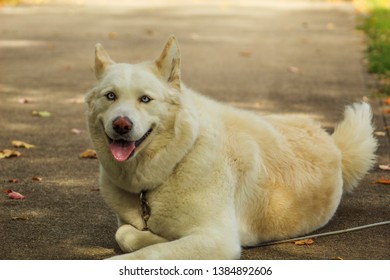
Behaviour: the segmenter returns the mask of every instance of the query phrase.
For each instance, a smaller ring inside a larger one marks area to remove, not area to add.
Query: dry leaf
[[[145,29],[146,34],[151,37],[152,37],[157,33],[155,31],[151,29],[147,29],[146,31]]]
[[[303,239],[301,240],[295,241],[293,242],[295,246],[296,245],[310,245],[314,244],[314,240],[312,239]]]
[[[28,220],[30,219],[26,217],[22,217],[16,216],[18,217],[11,217],[11,219],[15,221],[20,220]]]
[[[21,153],[20,152],[7,149],[0,151],[0,159],[6,158],[17,157],[21,156]]]
[[[244,50],[246,51],[241,51],[240,54],[241,57],[245,57],[248,58],[252,56],[252,52],[250,51],[248,51]]]
[[[57,45],[53,43],[49,43],[47,46],[50,51],[54,51],[57,47]]]
[[[390,97],[388,97],[385,102],[387,105],[390,105]]]
[[[373,135],[382,137],[386,136],[386,132],[382,131],[377,131],[373,133],[375,134]]]
[[[389,170],[390,172],[390,164],[386,165],[379,165],[379,168],[382,170]]]
[[[11,178],[13,179],[9,179],[8,182],[11,183],[19,183],[19,180],[16,178]]]
[[[338,257],[338,256],[333,259],[337,260],[345,260],[341,257]]]
[[[300,69],[297,67],[293,66],[289,66],[288,69],[290,72],[295,74],[300,72]]]
[[[113,40],[117,39],[118,35],[117,32],[109,32],[108,34],[108,38],[111,40]]]
[[[25,104],[32,103],[32,100],[28,98],[22,98],[24,97],[20,98],[19,97],[18,102],[21,104]]]
[[[388,185],[390,185],[390,180],[388,179],[382,178],[378,180],[377,179],[376,183]]]
[[[96,159],[97,157],[96,151],[91,149],[88,149],[86,150],[79,155],[80,158],[87,158]]]
[[[23,199],[26,197],[21,194],[12,190],[8,189],[3,191],[3,192],[7,194],[7,196],[11,199],[15,199],[15,200],[19,199]]]
[[[13,140],[12,142],[11,140],[11,145],[14,147],[19,148],[23,148],[30,149],[35,147],[35,145],[29,144],[25,142],[17,140]]]
[[[32,116],[43,117],[50,117],[51,115],[51,113],[47,111],[37,111],[35,110],[31,112]]]
[[[32,179],[32,181],[42,181],[43,179],[42,178],[37,176],[33,176]]]
[[[84,132],[85,131],[75,128],[74,127],[71,131],[72,133],[78,135]]]

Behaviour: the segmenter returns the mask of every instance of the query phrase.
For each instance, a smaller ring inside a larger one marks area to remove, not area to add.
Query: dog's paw
[[[126,224],[119,227],[115,235],[115,238],[122,251],[127,253],[132,252],[140,248],[137,245],[137,240],[137,236],[139,232],[139,230],[128,224]]]
[[[137,229],[131,225],[126,224],[119,227],[116,233],[115,238],[118,244],[123,252],[130,253],[140,249],[154,244],[159,243],[167,242],[167,240],[149,231],[142,231]]]

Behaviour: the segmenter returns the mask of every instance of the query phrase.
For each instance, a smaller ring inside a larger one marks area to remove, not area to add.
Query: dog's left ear
[[[180,52],[177,40],[174,36],[170,36],[161,55],[155,62],[156,65],[163,79],[168,82],[169,85],[178,90],[180,90],[181,79],[180,62]]]
[[[96,78],[98,79],[102,78],[102,77],[106,71],[107,67],[115,63],[110,57],[106,51],[100,43],[97,43],[95,47],[95,65],[94,70]]]

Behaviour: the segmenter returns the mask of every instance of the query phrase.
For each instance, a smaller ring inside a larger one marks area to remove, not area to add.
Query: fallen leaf
[[[15,221],[20,220],[29,220],[29,218],[25,217],[21,217],[17,216],[19,217],[11,217],[11,219]]]
[[[385,102],[387,105],[390,105],[390,97],[388,97]]]
[[[245,50],[243,51],[242,51],[239,53],[241,57],[245,57],[248,58],[252,56],[252,52],[250,51]]]
[[[19,183],[19,180],[15,178],[11,178],[13,179],[9,179],[8,182],[11,183]]]
[[[71,131],[72,133],[78,135],[83,133],[85,131],[75,128],[74,127]]]
[[[389,170],[390,172],[390,164],[386,164],[388,165],[379,165],[379,168],[382,170]]]
[[[338,256],[333,259],[335,260],[345,260],[341,257]]]
[[[15,200],[19,199],[23,199],[26,197],[21,194],[10,189],[5,190],[3,192],[7,194],[7,196],[11,199],[15,199]]]
[[[111,40],[113,40],[117,39],[118,35],[117,32],[109,32],[108,34],[108,38]]]
[[[297,67],[293,66],[289,66],[288,69],[290,72],[296,74],[300,72],[300,69]]]
[[[293,242],[295,246],[296,245],[310,245],[314,244],[314,240],[312,239],[303,239],[301,240],[295,241]]]
[[[25,104],[32,103],[32,100],[28,98],[22,98],[24,97],[20,98],[19,97],[18,102],[21,104]]]
[[[390,185],[390,180],[388,179],[382,178],[378,180],[377,179],[376,183],[388,185]]]
[[[97,157],[96,151],[91,149],[88,149],[86,150],[79,155],[80,158],[87,158],[96,159]]]
[[[7,158],[17,157],[21,156],[21,153],[20,152],[7,149],[0,151],[0,159]]]
[[[157,33],[155,31],[151,29],[147,29],[146,31],[145,29],[146,34],[151,37],[155,35]]]
[[[386,132],[382,131],[377,131],[373,133],[375,134],[373,135],[382,137],[386,136]]]
[[[57,47],[57,45],[53,43],[49,43],[48,45],[47,43],[47,46],[50,51],[54,51]]]
[[[31,112],[32,116],[43,117],[50,117],[51,115],[51,113],[47,111],[37,111],[35,110]]]
[[[13,140],[12,142],[11,140],[11,145],[14,147],[19,148],[23,148],[30,149],[35,147],[35,145],[29,144],[25,142],[17,140]]]
[[[42,178],[37,176],[33,176],[32,179],[32,181],[42,181],[43,179]]]

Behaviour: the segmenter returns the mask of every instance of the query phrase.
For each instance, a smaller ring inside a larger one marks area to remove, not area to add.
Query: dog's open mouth
[[[151,127],[139,140],[133,141],[128,141],[121,139],[116,140],[109,138],[109,146],[112,154],[117,161],[121,162],[125,161],[129,159],[134,155],[135,151],[136,148],[149,136],[152,131]]]

